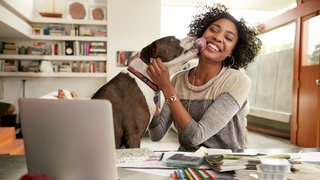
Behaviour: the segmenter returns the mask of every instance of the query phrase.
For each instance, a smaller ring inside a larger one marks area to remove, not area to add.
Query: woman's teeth
[[[220,49],[216,46],[214,44],[208,43],[207,45],[217,51],[220,52]]]

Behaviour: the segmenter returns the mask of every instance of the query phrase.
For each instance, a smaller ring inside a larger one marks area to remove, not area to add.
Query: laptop
[[[118,179],[116,163],[116,156],[113,125],[112,106],[110,102],[106,100],[72,100],[28,98],[19,98],[19,104],[22,132],[24,140],[27,165],[28,173],[49,175],[53,180],[86,180],[91,179],[93,180]]]

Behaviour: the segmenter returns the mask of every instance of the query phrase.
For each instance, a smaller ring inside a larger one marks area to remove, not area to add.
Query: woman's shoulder
[[[228,68],[226,71],[225,76],[226,78],[235,82],[244,83],[250,83],[251,81],[248,75],[247,76],[243,70],[235,70],[237,69]]]

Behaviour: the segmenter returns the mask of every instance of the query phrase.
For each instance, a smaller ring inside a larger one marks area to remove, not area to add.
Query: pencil
[[[216,180],[212,175],[203,168],[201,169],[202,171],[203,172],[208,176],[210,180]]]
[[[177,171],[174,171],[175,178],[178,180],[180,179],[178,174]]]
[[[201,180],[201,178],[192,168],[188,168],[188,170],[195,180]]]
[[[170,174],[171,180],[177,180],[177,179],[174,174]]]
[[[164,152],[162,152],[161,157],[160,155],[159,161],[163,161],[162,160],[164,156]]]
[[[183,173],[181,169],[177,169],[177,170],[180,180],[184,180],[184,178]]]
[[[202,180],[206,180],[206,179],[200,171],[196,168],[194,168],[194,169],[199,176],[200,176]]]
[[[193,178],[187,169],[184,169],[184,171],[188,179],[189,180],[195,180]]]

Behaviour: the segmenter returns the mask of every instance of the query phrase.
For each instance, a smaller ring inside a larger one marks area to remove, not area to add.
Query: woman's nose
[[[223,38],[223,37],[222,33],[216,33],[212,35],[212,40],[214,40],[216,42],[221,43]]]

